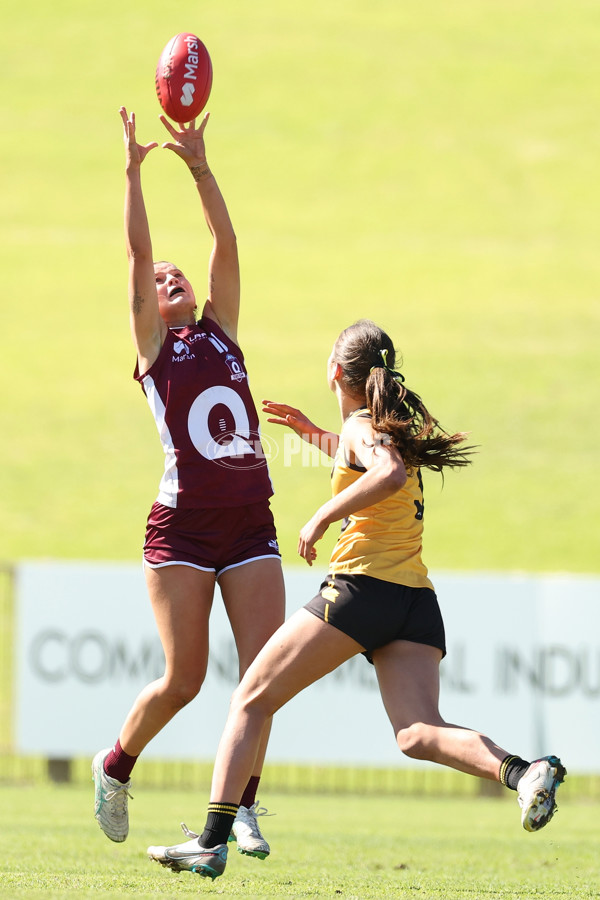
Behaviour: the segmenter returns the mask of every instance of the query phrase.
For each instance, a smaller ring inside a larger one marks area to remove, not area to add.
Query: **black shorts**
[[[352,638],[365,648],[364,654],[371,663],[371,652],[396,640],[404,640],[434,646],[446,654],[445,631],[442,617],[435,592],[429,588],[410,587],[385,581],[364,574],[337,574],[328,576],[321,586],[320,591],[304,608],[324,621],[332,625]]]

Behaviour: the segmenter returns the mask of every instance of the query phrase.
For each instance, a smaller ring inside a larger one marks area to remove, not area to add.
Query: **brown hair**
[[[376,433],[387,436],[400,453],[406,466],[410,468],[424,467],[440,472],[446,467],[454,468],[469,465],[474,447],[461,447],[467,436],[464,432],[450,434],[443,430],[436,419],[430,414],[420,397],[405,386],[403,376],[395,371],[396,355],[391,338],[371,320],[362,319],[345,329],[339,336],[333,348],[333,358],[342,368],[342,381],[348,392],[360,400],[364,395],[372,420],[372,426]]]

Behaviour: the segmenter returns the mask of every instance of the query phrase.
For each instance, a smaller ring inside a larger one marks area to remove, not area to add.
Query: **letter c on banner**
[[[90,684],[99,682],[106,678],[110,668],[110,648],[106,638],[102,633],[94,631],[87,631],[79,634],[71,640],[70,661],[72,672],[79,681]]]
[[[41,631],[32,642],[30,652],[30,659],[33,670],[43,681],[56,682],[63,680],[67,675],[67,667],[64,663],[64,651],[67,639],[64,633],[57,631]],[[55,659],[55,664],[51,667],[51,661]],[[63,661],[62,667],[60,663],[61,654]],[[53,654],[52,644],[56,645]]]
[[[200,454],[211,461],[227,457],[240,456],[254,453],[254,447],[243,438],[250,438],[249,419],[243,402],[240,396],[232,389],[221,385],[217,385],[204,390],[194,401],[190,409],[188,417],[188,431],[193,444]],[[231,441],[227,444],[221,444],[216,441],[209,429],[209,416],[214,407],[220,404],[226,406],[232,414],[235,424],[234,433]]]

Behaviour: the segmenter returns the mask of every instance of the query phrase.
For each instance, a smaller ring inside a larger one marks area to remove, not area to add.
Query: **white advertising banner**
[[[600,579],[571,576],[536,577],[483,574],[432,574],[446,625],[448,653],[442,664],[441,713],[447,721],[481,730],[509,751],[530,758],[556,752],[572,772],[600,772]],[[61,758],[90,754],[114,743],[125,716],[141,687],[162,674],[164,660],[147,596],[141,565],[56,562],[22,563],[17,575],[16,740],[18,752]],[[309,762],[377,766],[416,766],[398,751],[380,699],[373,667],[360,655],[295,698],[275,716],[268,756],[272,762]],[[217,589],[211,620],[209,669],[201,694],[175,717],[144,751],[147,757],[212,760],[227,713],[229,698],[237,680],[237,657],[230,629]],[[288,615],[316,594],[323,573],[307,569],[286,569]]]

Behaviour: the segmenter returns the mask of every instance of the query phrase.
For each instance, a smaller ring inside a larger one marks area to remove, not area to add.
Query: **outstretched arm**
[[[332,523],[381,502],[402,488],[407,478],[406,470],[401,455],[391,443],[382,441],[381,436],[374,433],[369,423],[355,419],[347,422],[343,429],[344,443],[349,453],[359,459],[366,470],[364,474],[321,506],[299,533],[298,552],[311,566],[316,556],[315,543],[323,536]]]
[[[262,401],[263,412],[267,413],[269,423],[284,425],[288,426],[305,441],[317,447],[329,456],[334,458],[339,441],[339,435],[320,428],[313,423],[299,410],[288,405],[266,400]]]
[[[160,350],[165,330],[159,311],[154,272],[151,240],[141,183],[141,165],[149,151],[157,146],[156,141],[142,146],[136,142],[135,114],[128,115],[125,108],[121,106],[120,113],[123,124],[126,155],[125,224],[126,249],[129,262],[129,290],[130,325],[133,340],[137,350],[139,370],[143,373],[152,365]]]
[[[215,178],[207,164],[204,135],[210,114],[206,113],[197,129],[194,119],[187,125],[179,125],[177,130],[163,115],[159,117],[174,140],[161,145],[176,153],[188,166],[196,183],[206,221],[213,238],[213,248],[210,256],[208,278],[208,295],[203,314],[216,321],[229,337],[237,343],[240,295],[240,280],[238,255],[236,238],[226,205]]]

